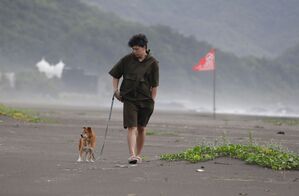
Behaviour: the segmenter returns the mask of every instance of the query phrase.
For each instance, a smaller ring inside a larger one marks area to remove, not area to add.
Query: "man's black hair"
[[[132,48],[134,46],[138,46],[147,48],[148,39],[147,38],[144,34],[135,34],[137,35],[133,35],[130,39],[128,43],[128,46]]]

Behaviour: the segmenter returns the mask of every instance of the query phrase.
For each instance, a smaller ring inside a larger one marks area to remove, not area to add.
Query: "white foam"
[[[46,75],[46,77],[50,79],[54,77],[61,78],[62,74],[65,64],[61,61],[55,65],[52,65],[47,62],[43,57],[42,60],[36,64],[37,68],[38,68],[39,72],[47,74]]]

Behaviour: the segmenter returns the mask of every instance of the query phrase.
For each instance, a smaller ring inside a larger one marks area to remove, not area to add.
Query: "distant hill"
[[[64,60],[68,66],[79,67],[88,67],[94,70],[98,70],[100,66],[107,63],[107,59],[112,58],[125,52],[125,47],[118,47],[126,43],[122,40],[132,31],[130,29],[133,24],[120,21],[120,19],[110,14],[103,13],[97,10],[84,5],[77,0],[72,1],[64,0],[31,0],[27,1],[17,0],[2,0],[0,3],[0,23],[1,27],[0,32],[1,43],[0,46],[2,59],[2,64],[20,68],[20,64],[25,68],[30,68],[43,57],[56,64],[60,60]],[[118,34],[128,31],[122,38]]]
[[[295,67],[299,69],[299,43],[293,47],[291,47],[286,50],[280,55],[279,56],[276,60],[284,64]],[[294,66],[295,65],[297,66]]]
[[[193,72],[191,68],[207,52],[214,46],[216,50],[217,74],[217,101],[224,105],[258,103],[295,102],[299,94],[298,89],[299,81],[297,77],[299,73],[297,60],[291,61],[291,57],[284,59],[284,55],[274,60],[250,56],[241,58],[234,54],[225,52],[216,45],[212,45],[206,42],[200,42],[193,36],[184,36],[168,26],[158,25],[147,27],[142,24],[125,20],[114,14],[104,12],[96,7],[87,5],[78,0],[30,0],[26,1],[20,0],[1,0],[0,5],[0,72],[7,71],[13,72],[36,71],[35,65],[43,57],[52,64],[56,64],[61,60],[70,68],[77,68],[99,76],[101,85],[100,93],[110,92],[111,82],[108,72],[111,67],[121,57],[131,51],[127,46],[127,41],[132,34],[141,32],[146,33],[150,41],[149,47],[155,57],[159,60],[161,77],[159,95],[161,100],[171,101],[176,100],[188,100],[197,102],[201,104],[210,104],[212,88],[212,72]],[[16,78],[21,84],[23,80],[32,80],[31,85],[36,85],[40,82],[33,77],[26,75],[22,78]],[[299,56],[296,47],[287,54],[294,57]],[[57,85],[51,83],[51,88],[58,89]],[[48,91],[44,87],[41,92]],[[81,77],[74,80],[80,81]],[[47,82],[44,78],[43,83]]]
[[[248,1],[232,0],[228,1],[218,0],[208,1],[210,0],[162,0],[140,0],[136,1],[126,0],[87,0],[86,2],[90,2],[98,6],[103,10],[114,13],[122,17],[131,21],[136,21],[146,25],[152,25],[161,24],[168,25],[178,31],[186,35],[194,35],[199,40],[206,41],[213,44],[225,51],[234,52],[237,56],[252,55],[261,57],[264,56],[275,57],[298,41],[299,26],[297,25],[299,16],[299,0],[289,0],[285,1],[277,0],[252,0]]]
[[[43,57],[53,64],[61,60],[65,62],[67,66],[76,67],[81,67],[92,71],[98,73],[108,68],[122,56],[131,51],[127,45],[128,39],[134,34],[141,32],[146,33],[151,41],[149,47],[154,46],[153,52],[164,62],[180,64],[186,63],[190,64],[192,59],[196,59],[198,55],[198,51],[207,50],[211,47],[209,44],[197,41],[191,37],[185,37],[164,26],[146,27],[136,23],[125,21],[114,15],[105,13],[97,9],[83,4],[78,0],[68,1],[70,0],[31,0],[27,1],[19,0],[2,0],[0,3],[0,54],[2,58],[0,60],[2,66],[20,68],[30,68]]]

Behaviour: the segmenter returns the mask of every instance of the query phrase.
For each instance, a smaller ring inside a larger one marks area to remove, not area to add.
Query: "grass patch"
[[[296,154],[287,150],[287,149],[275,144],[271,143],[268,145],[257,145],[253,140],[252,134],[253,133],[249,132],[249,137],[248,144],[229,144],[225,136],[221,139],[223,140],[222,144],[218,144],[210,145],[205,143],[186,150],[180,153],[170,154],[164,154],[160,155],[160,160],[175,161],[188,161],[194,163],[211,160],[221,157],[227,157],[239,159],[244,161],[248,164],[253,164],[269,168],[276,170],[299,170],[299,156]]]
[[[2,104],[0,104],[0,115],[4,115],[12,118],[18,120],[24,121],[38,123],[36,122],[41,122],[44,120],[40,118],[39,119],[38,115],[31,111],[27,110],[19,110],[9,107],[6,106]]]
[[[149,136],[177,136],[179,135],[173,132],[158,131],[146,131],[146,135]]]
[[[297,118],[265,118],[263,121],[267,123],[274,124],[272,125],[279,126],[286,125],[290,126],[294,126],[299,125],[299,119]]]
[[[274,149],[263,146],[256,146],[237,144],[227,144],[229,145],[213,146],[196,146],[183,152],[176,154],[164,154],[160,156],[162,160],[172,161],[176,161],[185,160],[194,163],[211,160],[216,158],[223,157],[229,157],[239,159],[244,161],[249,164],[254,164],[270,168],[276,170],[289,170],[293,169],[298,170],[299,168],[299,156],[293,153],[288,152],[284,152]]]

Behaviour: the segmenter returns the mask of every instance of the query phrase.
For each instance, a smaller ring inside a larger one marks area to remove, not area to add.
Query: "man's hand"
[[[119,90],[115,90],[114,95],[119,101],[123,102],[122,96],[120,95],[120,91]]]

